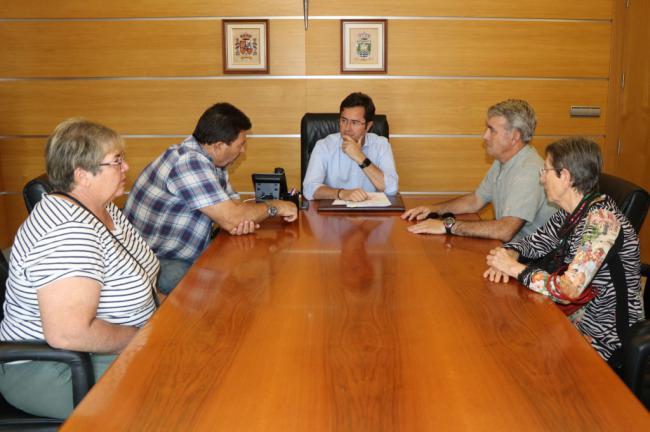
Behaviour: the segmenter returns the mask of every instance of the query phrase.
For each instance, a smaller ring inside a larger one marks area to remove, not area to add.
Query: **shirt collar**
[[[185,139],[182,143],[181,145],[186,146],[194,150],[198,151],[207,157],[210,158],[208,153],[204,150],[203,146],[191,135]]]
[[[194,150],[199,152],[207,158],[213,166],[217,172],[226,172],[228,168],[223,168],[215,166],[210,155],[206,152],[202,145],[191,135],[183,141],[181,145],[188,147]]]
[[[505,163],[501,163],[499,162],[502,170],[507,169],[512,166],[516,164],[519,160],[525,157],[529,154],[532,149],[530,144],[526,144],[523,148],[518,151],[512,158]]]

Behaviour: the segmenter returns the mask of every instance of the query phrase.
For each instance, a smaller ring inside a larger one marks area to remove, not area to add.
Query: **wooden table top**
[[[63,426],[64,431],[164,430],[275,431],[351,431],[490,430],[535,431],[650,430],[650,415],[555,306],[549,300],[514,283],[496,284],[482,279],[486,254],[495,241],[445,236],[421,236],[408,233],[398,214],[319,214],[313,206],[293,224],[269,220],[255,235],[237,237],[219,235],[145,328],[141,330]],[[417,199],[405,197],[409,208]]]

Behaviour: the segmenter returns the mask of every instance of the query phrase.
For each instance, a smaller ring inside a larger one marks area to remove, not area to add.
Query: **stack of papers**
[[[349,208],[376,207],[389,207],[391,203],[385,193],[381,192],[368,192],[368,197],[365,201],[357,202],[348,201],[340,200],[334,200],[332,205],[344,205]]]

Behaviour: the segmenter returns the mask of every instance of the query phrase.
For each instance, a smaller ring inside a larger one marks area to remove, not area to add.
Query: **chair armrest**
[[[43,342],[2,342],[0,345],[0,363],[4,363],[23,360],[42,361],[48,361],[64,363],[70,367],[72,380],[73,404],[75,406],[80,402],[94,384],[94,373],[89,353],[55,349]]]
[[[632,391],[635,395],[640,396],[643,383],[643,378],[646,365],[650,356],[650,320],[645,320],[637,323],[629,328],[624,349],[623,378],[626,384]]]

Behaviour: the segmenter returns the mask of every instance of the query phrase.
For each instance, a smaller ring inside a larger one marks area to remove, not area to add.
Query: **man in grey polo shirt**
[[[402,215],[402,219],[423,221],[408,228],[411,232],[423,234],[449,234],[497,239],[505,242],[518,239],[533,232],[546,221],[557,209],[549,205],[539,179],[539,171],[543,166],[543,160],[530,144],[536,125],[535,112],[527,102],[522,100],[509,99],[488,108],[486,130],[483,136],[487,154],[495,159],[489,171],[475,192],[449,201],[428,206],[421,206],[408,210]],[[432,213],[476,213],[490,202],[493,203],[496,219],[488,221],[456,221],[452,215],[440,219],[426,219]]]

